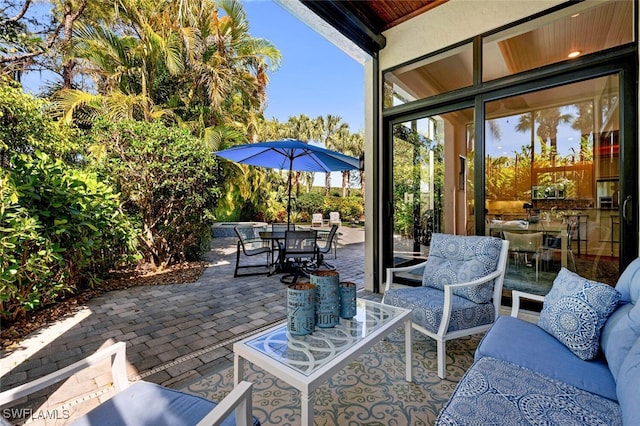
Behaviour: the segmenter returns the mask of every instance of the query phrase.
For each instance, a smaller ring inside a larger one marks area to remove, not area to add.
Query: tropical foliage
[[[251,36],[245,12],[239,0],[185,0],[165,2],[146,0],[116,0],[104,3],[93,0],[50,0],[48,16],[28,13],[33,1],[8,0],[0,9],[0,159],[1,167],[0,290],[3,318],[15,318],[78,289],[100,285],[110,271],[142,259],[158,268],[197,258],[209,247],[210,226],[214,220],[286,220],[288,174],[218,160],[211,153],[237,144],[290,137],[327,146],[358,157],[363,151],[362,136],[352,136],[340,117],[329,115],[313,119],[302,114],[283,123],[263,118],[270,72],[276,71],[282,59],[279,50],[269,41]],[[294,173],[293,219],[305,220],[311,212],[337,210],[345,218],[361,215],[362,198],[306,197],[312,189],[313,173]],[[45,70],[59,76],[59,81],[47,83],[41,100],[25,94],[16,82],[25,71]],[[352,177],[344,175],[342,193],[348,195]]]
[[[74,136],[74,131],[67,126],[62,126],[50,119],[44,114],[49,105],[46,101],[36,99],[32,96],[25,94],[17,83],[5,77],[0,76],[0,163],[1,167],[7,167],[12,156],[17,153],[23,153],[31,155],[38,149],[55,157],[73,161],[80,148]]]
[[[2,203],[0,210],[0,257],[2,265],[0,276],[0,290],[3,318],[13,318],[39,306],[55,301],[57,297],[84,287],[94,287],[109,270],[130,259],[134,246],[132,240],[133,231],[128,219],[121,210],[119,197],[110,186],[98,180],[95,174],[67,166],[60,160],[56,160],[37,150],[32,157],[22,154],[14,156],[8,169],[4,169],[1,179]]]
[[[92,136],[96,143],[106,146],[106,155],[97,162],[96,166],[104,176],[108,176],[122,196],[125,211],[140,224],[138,239],[139,247],[147,260],[160,269],[181,261],[198,259],[209,246],[211,226],[214,220],[212,209],[220,194],[217,176],[217,165],[204,143],[184,130],[167,127],[159,122],[122,121],[115,124],[95,124]]]

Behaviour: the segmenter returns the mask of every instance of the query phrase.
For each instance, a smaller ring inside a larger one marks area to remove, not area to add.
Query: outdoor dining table
[[[278,248],[278,257],[276,260],[274,265],[276,268],[275,272],[279,272],[284,271],[284,258],[283,254],[284,250],[283,245],[280,244],[281,241],[284,241],[285,237],[285,231],[260,231],[259,235],[261,239],[267,241],[273,245],[274,241]]]

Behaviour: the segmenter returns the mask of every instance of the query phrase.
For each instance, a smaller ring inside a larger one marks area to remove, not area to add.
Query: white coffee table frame
[[[243,379],[244,359],[288,383],[301,392],[301,425],[313,425],[313,408],[314,390],[360,355],[369,349],[387,335],[404,324],[405,336],[405,359],[406,381],[412,382],[412,336],[411,327],[412,311],[358,298],[357,303],[357,315],[351,320],[340,319],[340,324],[333,328],[322,329],[318,327],[312,334],[305,336],[290,336],[285,322],[234,344],[234,381],[236,385]]]

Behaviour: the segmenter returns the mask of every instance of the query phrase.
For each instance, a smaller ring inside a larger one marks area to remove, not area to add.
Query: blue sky
[[[364,67],[274,2],[267,0],[244,0],[251,36],[269,39],[282,53],[282,64],[278,71],[271,74],[267,92],[268,102],[265,114],[266,119],[276,118],[281,121],[286,121],[289,117],[303,113],[313,118],[329,114],[341,116],[354,133],[364,129]]]

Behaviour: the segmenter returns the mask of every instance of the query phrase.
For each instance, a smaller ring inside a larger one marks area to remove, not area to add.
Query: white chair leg
[[[437,362],[438,376],[442,379],[446,379],[446,341],[437,341]]]

